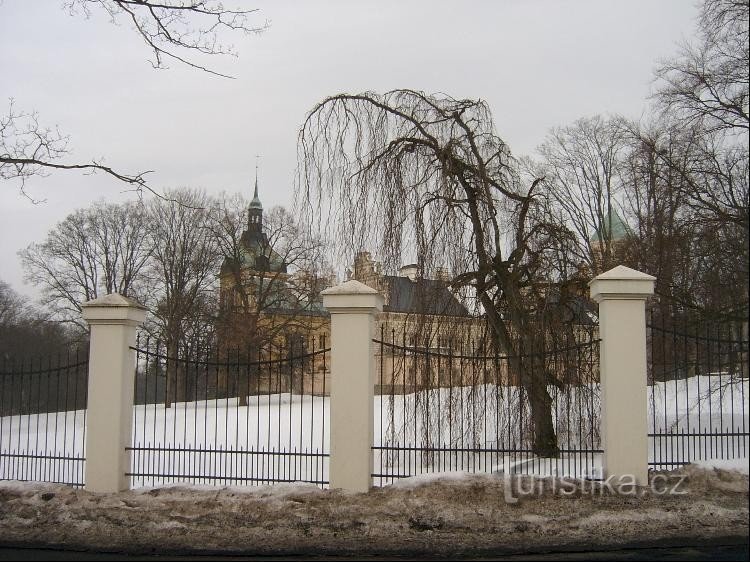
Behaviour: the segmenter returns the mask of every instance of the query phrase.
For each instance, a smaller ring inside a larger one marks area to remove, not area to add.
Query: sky
[[[237,77],[228,80],[172,63],[169,70],[154,70],[149,62],[151,53],[124,20],[113,26],[105,12],[94,5],[89,18],[62,8],[63,0],[0,0],[0,115],[6,114],[10,97],[17,109],[38,112],[40,122],[69,134],[71,151],[64,161],[86,162],[94,158],[125,172],[153,170],[149,181],[158,189],[195,186],[211,193],[242,192],[250,199],[258,154],[260,195],[265,207],[293,204],[297,132],[309,109],[330,94],[408,88],[485,100],[493,113],[498,132],[516,155],[532,155],[551,127],[563,126],[587,115],[616,113],[636,119],[644,113],[657,60],[675,54],[677,43],[693,37],[698,6],[691,0],[506,0],[453,2],[440,0],[321,1],[225,0],[224,4],[259,9],[254,22],[271,24],[261,35],[223,35],[234,46],[239,56],[211,60],[212,68]],[[123,185],[103,175],[59,172],[31,179],[25,186],[32,197],[45,202],[35,204],[20,195],[17,182],[0,182],[0,278],[24,295],[37,296],[37,290],[25,283],[17,251],[44,238],[49,229],[73,211],[99,200],[122,201],[138,197]]]

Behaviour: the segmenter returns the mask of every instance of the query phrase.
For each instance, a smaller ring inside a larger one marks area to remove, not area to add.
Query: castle
[[[240,238],[235,256],[224,260],[219,273],[221,322],[219,332],[220,346],[226,349],[249,350],[248,360],[269,360],[291,350],[293,354],[308,354],[329,346],[330,316],[322,306],[321,291],[334,283],[333,279],[313,279],[303,271],[289,271],[289,266],[274,246],[265,229],[263,207],[259,197],[257,178],[253,198],[247,210],[247,225]],[[405,343],[434,353],[449,348],[451,341],[481,338],[484,334],[484,320],[471,314],[450,289],[446,274],[442,273],[439,279],[428,279],[420,276],[416,265],[412,264],[401,267],[397,275],[384,274],[369,252],[361,251],[356,254],[350,277],[378,290],[384,297],[383,311],[377,315],[376,337],[390,343]],[[330,369],[322,355],[314,355],[314,376],[300,377],[298,390],[305,393],[325,394],[330,387]],[[379,380],[377,386],[393,388],[399,370],[393,368],[393,348],[382,344],[376,352],[377,372],[388,372],[387,380]],[[265,387],[259,382],[253,385],[251,392],[289,391],[295,382],[269,381]],[[383,362],[388,362],[390,368],[380,369]],[[402,381],[400,388],[411,386]],[[400,372],[405,381],[409,377]]]

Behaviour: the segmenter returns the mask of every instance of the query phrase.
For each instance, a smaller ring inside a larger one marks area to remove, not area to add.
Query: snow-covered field
[[[712,373],[714,374],[658,383],[648,387],[649,418],[656,432],[702,432],[703,430],[748,431],[748,379],[743,379],[724,373]]]
[[[750,430],[748,380],[724,373],[712,373],[711,375],[701,376],[655,384],[648,390],[649,433],[658,434],[650,439],[650,461],[658,468],[669,468],[673,462],[683,463],[703,459],[720,459],[747,458],[750,441],[747,434]]]
[[[437,389],[404,395],[374,397],[375,446],[374,473],[390,476],[373,478],[376,485],[391,482],[391,476],[453,471],[526,473],[563,476],[597,476],[601,469],[598,435],[598,392],[589,386],[554,394],[554,417],[562,453],[559,459],[539,459],[528,453],[530,432],[521,409],[519,388],[487,385],[453,389]],[[251,397],[247,406],[239,406],[236,398],[175,404],[167,409],[157,404],[134,406],[132,469],[134,486],[179,482],[222,485],[263,483],[269,480],[324,482],[328,481],[329,398],[277,394]],[[732,379],[727,375],[714,375],[656,384],[648,390],[649,431],[670,434],[650,439],[650,460],[657,466],[699,459],[747,458],[748,438],[727,433],[748,433],[748,379]],[[28,479],[57,482],[83,483],[85,411],[0,417],[0,479]],[[698,438],[700,432],[714,435]]]

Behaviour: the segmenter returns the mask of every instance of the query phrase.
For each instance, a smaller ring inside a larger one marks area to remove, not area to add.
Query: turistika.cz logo
[[[673,475],[657,474],[652,476],[648,486],[639,486],[635,477],[631,475],[610,476],[606,479],[596,480],[581,478],[565,477],[544,479],[528,477],[514,477],[508,474],[504,474],[504,498],[507,503],[516,503],[524,496],[538,496],[549,494],[571,497],[583,495],[618,495],[634,497],[640,497],[647,494],[654,495],[684,495],[688,493],[684,485],[687,475]]]

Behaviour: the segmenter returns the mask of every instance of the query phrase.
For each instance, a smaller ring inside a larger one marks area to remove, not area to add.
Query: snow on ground
[[[714,373],[704,376],[697,376],[686,379],[657,383],[648,388],[649,433],[661,434],[650,438],[649,450],[650,460],[656,468],[667,468],[673,461],[682,463],[699,460],[743,458],[747,462],[750,439],[747,434],[750,430],[749,381],[726,373]]]
[[[393,488],[398,489],[409,490],[436,482],[459,481],[471,479],[475,474],[464,471],[452,471],[450,472],[438,472],[424,473],[417,475],[398,479],[389,485]]]
[[[748,401],[750,397],[747,379],[741,379],[734,375],[719,372],[708,375],[657,383],[648,387],[648,395],[649,417],[652,427],[658,431],[691,432],[716,429],[748,431]]]
[[[747,475],[750,474],[750,466],[748,458],[744,457],[745,458],[723,459],[706,459],[693,461],[692,464],[705,469],[715,469],[727,471],[735,471],[741,474]]]
[[[174,404],[170,409],[158,404],[134,406],[132,469],[134,486],[150,486],[172,482],[192,482],[211,485],[261,484],[271,478],[292,481],[324,482],[328,480],[329,398],[286,394],[250,396],[248,406],[240,406],[236,398]],[[530,433],[519,410],[520,394],[518,387],[480,385],[458,389],[436,389],[403,395],[374,397],[375,446],[431,446],[435,451],[374,450],[374,473],[388,476],[373,478],[378,485],[391,483],[393,476],[460,471],[475,472],[533,473],[538,475],[597,477],[601,474],[601,454],[565,452],[557,459],[539,459],[527,452]],[[696,437],[697,432],[748,432],[748,381],[720,373],[652,385],[648,390],[649,430],[668,435],[650,438],[650,459],[658,469],[674,461],[738,458],[747,461],[748,436]],[[83,483],[85,411],[0,417],[0,477]],[[588,384],[564,393],[554,392],[554,415],[562,449],[598,449],[598,389]],[[31,458],[27,455],[57,457],[49,459]]]
[[[416,477],[362,494],[349,494],[308,485],[292,484],[252,488],[234,487],[175,486],[141,489],[115,494],[98,494],[61,485],[9,482],[0,482],[0,543],[20,545],[65,545],[69,548],[96,549],[145,553],[183,551],[277,555],[351,553],[449,556],[454,553],[463,555],[557,548],[607,548],[647,541],[655,543],[718,538],[745,541],[748,531],[747,476],[732,472],[689,466],[666,477],[683,482],[680,494],[658,494],[645,487],[637,496],[622,496],[579,487],[569,496],[555,491],[553,479],[536,479],[545,485],[534,494],[516,495],[524,477],[505,478],[489,475],[451,473]],[[517,502],[507,501],[515,494]]]

